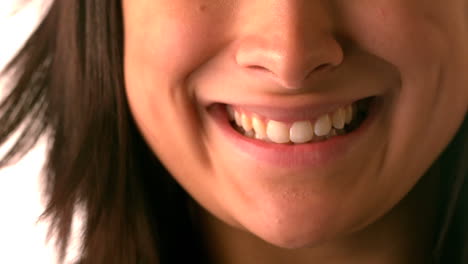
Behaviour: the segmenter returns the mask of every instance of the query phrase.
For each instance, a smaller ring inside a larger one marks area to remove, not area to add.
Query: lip
[[[221,132],[224,138],[236,149],[250,158],[255,161],[263,162],[274,167],[299,169],[304,168],[323,167],[345,156],[351,152],[354,147],[358,147],[367,137],[377,118],[383,106],[383,100],[379,97],[375,97],[369,107],[368,116],[358,128],[347,134],[333,137],[328,140],[303,144],[279,144],[267,142],[246,137],[235,130],[229,122],[228,115],[225,104],[215,104],[209,107],[209,112],[217,127]]]
[[[349,105],[356,101],[349,101],[345,103],[323,104],[319,104],[303,106],[298,106],[290,108],[268,106],[248,105],[231,105],[232,108],[239,112],[247,111],[249,113],[254,113],[260,116],[266,117],[270,120],[273,120],[283,122],[288,122],[290,123],[299,120],[311,120],[316,119],[325,114],[333,112],[340,108]]]

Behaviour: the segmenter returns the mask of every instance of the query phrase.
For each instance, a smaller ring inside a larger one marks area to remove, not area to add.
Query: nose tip
[[[241,43],[236,54],[236,64],[245,69],[260,75],[264,75],[272,79],[283,87],[290,89],[298,89],[304,86],[307,80],[332,70],[342,63],[344,54],[340,45],[334,37],[325,33],[316,36],[313,41],[305,44],[304,38],[291,39],[279,38],[269,38],[252,36]]]

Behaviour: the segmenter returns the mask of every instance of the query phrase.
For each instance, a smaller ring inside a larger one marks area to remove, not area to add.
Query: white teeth
[[[268,123],[267,127],[266,132],[267,135],[270,140],[276,143],[288,143],[289,141],[289,128],[286,124],[272,120],[271,119]]]
[[[265,121],[260,117],[255,114],[242,113],[228,106],[227,110],[230,121],[234,121],[241,133],[248,137],[276,143],[293,143],[300,144],[313,141],[325,140],[333,136],[342,135],[346,133],[344,129],[345,125],[351,123],[354,117],[356,111],[354,105],[348,105],[328,114],[323,115],[316,120],[315,123],[307,120],[297,121],[293,123],[285,123],[273,120]]]
[[[309,141],[313,139],[314,131],[312,125],[309,121],[298,121],[300,122],[295,122],[291,127],[289,133],[290,140],[295,143],[304,143]]]
[[[354,113],[354,109],[353,105],[349,105],[346,107],[345,114],[345,122],[346,124],[350,124],[353,118]]]
[[[252,129],[252,123],[250,117],[249,117],[245,114],[243,113],[241,116],[241,124],[245,131],[251,131]]]
[[[316,122],[314,128],[315,135],[320,136],[324,136],[330,133],[330,131],[332,126],[330,118],[328,114],[326,114],[319,118]]]
[[[333,113],[332,119],[333,127],[339,129],[343,129],[345,125],[345,111],[343,108],[339,108],[338,110]]]
[[[236,125],[240,127],[241,126],[242,126],[241,118],[241,114],[236,111],[235,110],[234,115]]]
[[[252,125],[253,129],[255,132],[255,138],[258,139],[262,139],[262,140],[267,138],[266,129],[264,122],[263,122],[258,118],[255,115],[252,119]]]

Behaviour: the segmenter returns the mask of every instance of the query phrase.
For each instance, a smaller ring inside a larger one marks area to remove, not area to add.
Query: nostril
[[[295,89],[306,86],[304,83],[308,81],[312,76],[317,75],[314,79],[320,79],[327,71],[331,71],[338,67],[342,62],[343,58],[343,52],[339,43],[329,37],[316,36],[310,44],[305,43],[303,39],[294,39],[260,38],[247,38],[240,42],[235,53],[235,63],[248,72],[256,74],[261,77],[266,76],[284,87]]]
[[[246,67],[250,69],[252,70],[261,71],[270,71],[266,68],[261,66],[256,65],[253,65]]]
[[[327,64],[329,63],[324,63],[311,70],[311,71],[307,73],[304,79],[305,80],[309,79],[311,75],[316,74],[321,72],[325,72],[334,68],[333,65]]]
[[[265,75],[269,76],[273,78],[275,78],[277,77],[274,71],[271,70],[265,67],[258,65],[250,65],[244,68],[248,69],[250,71],[255,72],[261,75]]]
[[[315,68],[313,71],[314,72],[324,71],[327,70],[332,67],[330,64],[329,64],[323,63],[325,64],[322,64]]]

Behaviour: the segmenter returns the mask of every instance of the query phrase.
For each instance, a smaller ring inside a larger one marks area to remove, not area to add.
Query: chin
[[[326,209],[319,209],[303,208],[303,210],[298,210],[294,211],[290,209],[299,209],[297,208],[289,208],[280,211],[266,212],[262,212],[261,215],[256,214],[249,219],[245,219],[246,221],[243,226],[251,233],[268,243],[275,246],[286,249],[295,249],[315,247],[328,241],[344,231],[340,226],[338,218],[333,219]]]
[[[289,249],[294,249],[309,248],[318,246],[327,242],[330,238],[330,234],[326,230],[322,230],[318,227],[311,227],[307,229],[294,227],[283,227],[276,230],[262,230],[254,234],[269,244],[280,248]]]

